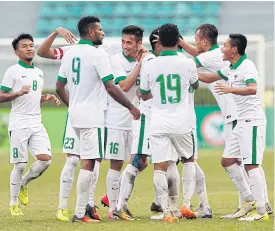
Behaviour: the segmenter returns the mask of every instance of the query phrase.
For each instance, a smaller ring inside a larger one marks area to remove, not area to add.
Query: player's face
[[[128,56],[134,57],[136,56],[140,46],[141,46],[141,41],[137,41],[136,36],[134,35],[123,34],[122,37],[122,48],[125,55]]]
[[[231,60],[234,55],[234,54],[236,51],[236,47],[232,47],[230,41],[230,39],[227,39],[225,42],[223,47],[222,48],[223,56],[223,60]]]
[[[34,51],[35,51],[33,42],[31,40],[27,39],[23,39],[19,41],[17,45],[17,50],[15,52],[16,54],[21,60],[32,61],[32,60],[34,56]]]
[[[93,41],[94,45],[102,45],[104,36],[105,34],[100,23],[95,23],[95,27],[93,29],[92,33],[93,37]]]
[[[195,34],[195,45],[196,47],[198,52],[200,53],[205,52],[205,44],[206,46],[205,42],[206,43],[204,38],[202,36],[201,38],[200,30],[197,30]]]

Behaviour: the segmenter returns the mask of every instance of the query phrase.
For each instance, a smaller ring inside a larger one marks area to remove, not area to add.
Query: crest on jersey
[[[236,73],[234,76],[235,81],[237,79],[238,75]]]

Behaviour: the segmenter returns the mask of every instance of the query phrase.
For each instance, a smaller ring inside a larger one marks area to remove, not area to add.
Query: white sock
[[[194,162],[187,162],[189,163],[184,163],[183,167],[184,166],[182,174],[183,190],[183,206],[185,206],[188,208],[190,208],[191,203],[191,199],[194,193],[196,182],[196,167]]]
[[[14,167],[10,175],[10,206],[12,206],[20,203],[18,201],[18,197],[20,190],[23,173],[26,167],[26,163],[16,163],[15,162]]]
[[[166,176],[166,172],[159,170],[155,170],[154,173],[154,182],[155,192],[157,199],[159,202],[164,213],[164,215],[169,215],[170,211],[169,204],[168,185],[167,179]]]
[[[265,185],[264,183],[264,191],[265,203],[268,203],[269,205],[269,201],[268,194],[267,185],[265,175],[265,173],[261,165],[259,165],[259,169],[260,169]]]
[[[169,195],[171,210],[176,210],[177,212],[179,205],[179,199],[180,181],[180,177],[177,166],[175,162],[169,162],[168,164],[168,168],[166,174],[167,179],[168,183],[168,187]]]
[[[100,162],[96,160],[95,163],[93,173],[93,178],[90,189],[90,194],[88,204],[92,207],[96,206],[95,205],[94,199],[96,187],[98,180],[99,176],[100,164],[101,164]]]
[[[249,182],[252,193],[256,203],[257,212],[262,215],[266,213],[265,203],[264,196],[264,185],[265,183],[260,169],[259,168],[255,168],[249,171],[248,172]]]
[[[195,163],[196,169],[196,184],[195,189],[197,196],[198,194],[199,199],[199,203],[203,205],[204,208],[210,208],[207,195],[206,183],[205,176],[203,171],[198,164],[199,163]]]
[[[75,215],[79,218],[82,218],[85,214],[86,204],[87,206],[89,195],[91,182],[93,177],[93,173],[90,171],[82,169],[80,169],[80,170],[77,183],[77,199],[75,211]]]
[[[124,170],[121,175],[120,182],[119,196],[118,198],[117,209],[120,210],[125,210],[127,207],[127,202],[131,195],[133,190],[134,184],[134,182],[137,176],[140,172],[138,169],[131,164],[128,164]]]
[[[252,193],[245,179],[245,177],[241,167],[236,163],[234,163],[234,164],[228,167],[225,167],[225,169],[228,173],[231,179],[235,185],[237,189],[242,195],[245,201],[253,201],[253,198]]]
[[[238,189],[237,192],[238,190],[239,204],[238,208],[242,208],[241,207],[245,201],[245,199],[242,194]],[[243,173],[244,177],[244,178],[249,186],[249,179],[246,171],[244,167],[244,165],[239,165],[239,166],[241,169]]]
[[[120,173],[121,172],[111,169],[109,169],[108,173],[107,174],[106,182],[107,188],[107,194],[109,201],[109,209],[110,213],[112,211],[116,208],[117,204],[117,202],[119,194]]]
[[[61,209],[68,208],[68,199],[72,186],[75,174],[75,171],[77,166],[79,162],[79,157],[75,156],[67,156],[65,165],[64,166],[61,173],[60,180],[60,185],[59,204],[58,209]]]
[[[51,160],[47,161],[44,161],[36,160],[31,166],[29,170],[27,172],[23,177],[21,186],[26,186],[28,183],[42,175],[45,170],[50,166],[51,162]]]

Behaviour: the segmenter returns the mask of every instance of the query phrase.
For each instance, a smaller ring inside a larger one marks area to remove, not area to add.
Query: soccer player
[[[12,107],[9,120],[10,156],[10,162],[15,164],[10,176],[10,193],[11,199],[9,208],[11,215],[16,216],[24,215],[20,208],[18,198],[23,205],[29,204],[28,193],[28,184],[33,180],[39,177],[51,165],[51,147],[49,138],[46,130],[42,122],[40,103],[47,101],[60,105],[59,100],[53,95],[42,95],[42,90],[44,81],[43,77],[43,73],[39,68],[35,67],[32,61],[34,56],[34,48],[33,37],[29,34],[22,34],[13,40],[12,45],[16,55],[20,58],[18,63],[8,68],[4,75],[0,90],[0,102],[12,102]],[[23,175],[28,159],[28,148],[36,160],[24,176]]]
[[[95,48],[94,45],[101,45],[104,37],[104,33],[101,26],[100,21],[97,17],[89,16],[81,19],[78,24],[78,29],[81,39],[77,45],[67,52],[63,58],[59,73],[59,79],[64,82],[68,81],[69,89],[69,111],[71,124],[80,140],[80,149],[81,169],[78,177],[77,190],[77,201],[75,213],[73,218],[73,222],[79,221],[86,222],[100,222],[97,220],[92,219],[85,215],[85,209],[88,202],[89,193],[93,175],[92,173],[96,159],[103,157],[103,144],[104,136],[103,132],[104,124],[104,112],[106,108],[107,98],[106,90],[113,98],[124,106],[127,107],[136,120],[140,115],[139,110],[132,105],[130,101],[126,99],[122,93],[113,83],[113,76],[108,57],[105,51]]]
[[[198,78],[195,64],[190,60],[177,54],[177,48],[179,37],[179,32],[177,26],[173,24],[165,24],[159,28],[159,38],[162,46],[162,50],[159,57],[152,60],[145,65],[142,73],[140,91],[144,100],[147,100],[149,94],[151,93],[153,97],[151,112],[151,125],[150,144],[152,159],[152,163],[154,163],[154,182],[156,194],[164,213],[164,222],[175,222],[179,220],[174,215],[169,205],[168,188],[168,184],[166,176],[166,172],[168,167],[168,161],[173,160],[173,153],[172,148],[174,147],[179,156],[186,159],[190,163],[194,162],[194,148],[192,128],[189,119],[190,108],[188,104],[188,91],[190,84],[194,89],[198,89]],[[184,171],[192,171],[191,167],[196,167],[189,165],[184,167]]]
[[[132,117],[128,110],[109,97],[108,102],[108,109],[106,113],[105,145],[105,158],[110,160],[110,168],[107,174],[106,180],[107,192],[109,203],[109,208],[108,217],[111,219],[118,216],[127,219],[134,219],[129,211],[122,211],[118,214],[113,214],[116,207],[119,193],[120,173],[125,160],[129,160],[133,138],[132,131]],[[139,86],[140,81],[139,76],[141,65],[141,63],[136,60],[137,53],[142,44],[143,29],[137,26],[129,25],[122,29],[122,47],[123,51],[111,57],[110,61],[115,78],[114,81],[117,86],[122,90],[124,94],[134,105],[138,105],[139,100],[136,94],[136,91]],[[106,196],[101,199],[104,200]]]
[[[200,72],[199,79],[204,82],[209,83],[222,79],[230,81],[230,85],[218,83],[215,87],[217,94],[232,94],[237,108],[238,116],[237,123],[233,130],[225,147],[224,153],[228,158],[222,163],[237,188],[242,194],[245,201],[240,210],[233,215],[233,218],[238,218],[243,216],[250,212],[246,217],[240,218],[240,220],[268,220],[269,217],[265,207],[265,203],[264,192],[266,183],[259,166],[262,164],[265,144],[266,120],[265,114],[260,104],[260,97],[258,72],[253,62],[247,58],[245,51],[247,44],[247,40],[245,36],[241,34],[230,34],[228,39],[225,41],[223,49],[223,59],[230,61],[230,66],[223,68],[215,73],[208,74]],[[237,163],[239,157],[242,161],[249,178],[248,184],[241,169]],[[256,203],[256,209],[253,210],[254,199]]]
[[[66,161],[61,173],[60,180],[60,186],[59,203],[58,210],[56,214],[57,219],[63,221],[69,221],[68,206],[68,198],[71,190],[76,168],[79,162],[79,140],[74,130],[71,125],[69,115],[67,117],[65,128],[63,144],[63,153],[67,153]],[[38,49],[37,54],[43,58],[47,58],[55,60],[59,60],[63,58],[64,54],[68,51],[73,48],[73,45],[70,45],[57,48],[51,48],[52,45],[57,35],[57,34],[63,37],[68,42],[74,45],[77,39],[70,31],[62,27],[58,27],[52,34],[48,36]],[[98,212],[97,212],[94,200],[94,196],[97,182],[98,181],[100,165],[101,159],[96,159],[93,174],[93,181],[92,181],[90,197],[88,203],[86,207],[86,215],[89,215],[92,219],[102,220]],[[56,89],[57,93],[65,104],[68,106],[69,102],[69,96],[65,88],[67,83],[57,80],[56,85]],[[109,57],[121,51],[121,46],[115,43],[112,43],[107,46],[105,45],[100,45],[97,47],[104,49],[107,53]]]

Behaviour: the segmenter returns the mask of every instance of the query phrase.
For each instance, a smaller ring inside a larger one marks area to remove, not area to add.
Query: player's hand
[[[138,62],[141,62],[144,57],[148,54],[150,54],[150,53],[145,47],[141,46],[139,50],[138,49],[137,58]]]
[[[218,83],[214,86],[214,88],[216,93],[220,94],[219,95],[231,93],[232,89],[233,88],[227,85],[225,85]]]
[[[134,107],[131,109],[130,108],[130,112],[133,116],[133,119],[136,120],[138,120],[140,117],[140,110],[138,108]]]
[[[50,94],[47,94],[42,97],[42,102],[48,102],[55,103],[58,107],[61,103],[58,98],[54,95]]]
[[[78,40],[77,39],[74,34],[70,31],[62,27],[58,27],[56,30],[57,33],[64,38],[67,42],[71,44],[76,44],[74,43]]]
[[[29,93],[31,88],[31,85],[25,85],[27,86],[23,86],[22,88],[18,93],[19,96],[22,96]]]

